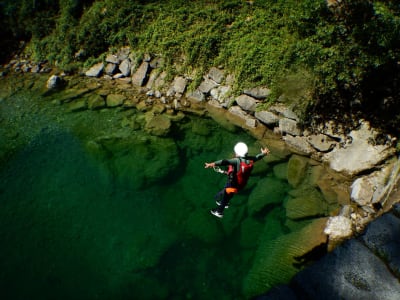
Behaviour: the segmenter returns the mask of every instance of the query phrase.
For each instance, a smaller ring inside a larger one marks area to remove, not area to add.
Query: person
[[[241,141],[234,146],[235,157],[231,159],[224,159],[209,163],[205,163],[205,168],[215,168],[219,166],[228,166],[228,170],[225,172],[228,176],[228,180],[225,188],[216,196],[220,195],[222,199],[215,201],[218,207],[209,211],[216,217],[222,218],[223,216],[224,209],[228,207],[229,203],[233,196],[245,187],[253,167],[253,163],[261,159],[270,153],[269,148],[261,148],[261,152],[255,156],[247,156],[248,148],[246,144]]]

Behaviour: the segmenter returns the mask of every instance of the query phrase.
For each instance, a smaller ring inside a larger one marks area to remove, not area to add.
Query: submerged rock
[[[296,265],[301,265],[301,261],[312,250],[325,245],[327,241],[327,237],[323,232],[327,219],[323,218],[314,221],[302,229],[279,237],[271,241],[264,241],[258,246],[252,266],[244,281],[243,288],[244,295],[248,298],[261,294],[270,288],[279,284],[286,283],[300,270]]]
[[[252,191],[248,199],[248,206],[249,214],[252,215],[261,211],[269,205],[276,205],[282,203],[288,189],[288,185],[284,181],[270,177],[266,178],[258,181],[257,185]]]

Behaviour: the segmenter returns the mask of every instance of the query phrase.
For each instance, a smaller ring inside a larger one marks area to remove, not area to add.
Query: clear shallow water
[[[68,113],[62,107],[20,94],[0,103],[1,112],[3,148],[10,142],[16,150],[0,167],[0,238],[2,242],[0,250],[0,289],[5,297],[16,299],[243,299],[242,283],[251,265],[258,237],[262,230],[264,220],[251,218],[252,234],[243,236],[242,224],[250,224],[245,206],[249,191],[235,197],[223,220],[217,219],[209,214],[209,209],[215,206],[213,195],[225,184],[225,177],[205,168],[203,163],[231,156],[231,148],[239,140],[247,142],[255,153],[261,147],[241,131],[229,132],[212,121],[190,117],[174,125],[174,134],[167,138],[152,137],[142,131],[121,125],[125,119],[141,120],[136,112],[112,110],[93,112]],[[260,162],[263,166],[249,182],[251,188],[260,177],[273,176],[264,162]],[[272,214],[278,224],[284,216],[284,212],[278,206]],[[270,236],[277,236],[284,231],[283,226],[271,227]]]

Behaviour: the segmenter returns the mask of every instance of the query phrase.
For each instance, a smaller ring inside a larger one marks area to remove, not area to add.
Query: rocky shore
[[[105,54],[105,60],[77,75],[54,70],[46,62],[36,63],[17,57],[2,69],[2,76],[13,73],[48,73],[42,94],[50,101],[67,107],[70,112],[111,108],[123,110],[135,108],[145,114],[143,129],[152,135],[163,137],[171,131],[174,123],[183,118],[186,113],[211,117],[223,127],[230,129],[234,126],[241,127],[258,140],[259,144],[269,147],[273,154],[264,159],[269,163],[273,163],[276,177],[287,180],[293,189],[285,205],[287,219],[294,223],[309,220],[311,222],[299,232],[279,238],[276,243],[287,256],[287,260],[301,259],[313,254],[313,250],[326,247],[331,250],[345,240],[363,232],[370,222],[391,209],[394,201],[390,196],[397,184],[400,165],[394,145],[395,138],[382,134],[370,126],[368,122],[362,120],[352,129],[331,121],[315,128],[302,128],[299,117],[284,101],[265,106],[271,91],[266,87],[250,87],[238,95],[233,94],[234,76],[221,68],[213,67],[206,73],[198,86],[193,86],[193,77],[189,74],[180,74],[170,79],[163,69],[164,61],[162,57],[147,55],[141,57],[127,46],[114,53]],[[243,286],[246,295],[253,296],[265,289],[263,281],[267,276],[270,283],[274,268],[280,267],[278,262],[266,259],[265,253],[274,246],[261,241],[253,266]],[[249,199],[249,212],[255,214],[271,204],[279,195],[270,199],[258,199],[255,192]],[[140,126],[135,118],[125,118],[124,126],[133,128]],[[299,237],[310,241],[301,247],[291,247]],[[258,182],[256,189],[268,189],[268,180]],[[294,267],[292,273],[288,272],[288,280],[298,270]],[[288,164],[279,164],[284,160],[288,160]],[[265,270],[272,270],[269,275]]]

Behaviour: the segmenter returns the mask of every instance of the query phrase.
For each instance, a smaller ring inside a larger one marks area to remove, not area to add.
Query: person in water
[[[228,207],[229,202],[233,196],[245,187],[253,167],[253,163],[261,159],[270,153],[269,148],[261,148],[261,152],[255,156],[247,156],[248,148],[246,144],[241,141],[234,146],[235,157],[231,159],[224,159],[209,163],[205,163],[205,168],[214,168],[220,166],[228,166],[227,172],[223,172],[228,175],[228,181],[224,189],[220,193],[222,199],[215,201],[218,207],[209,211],[216,217],[222,218],[224,209]]]

